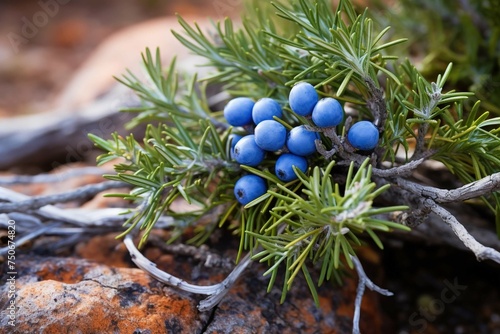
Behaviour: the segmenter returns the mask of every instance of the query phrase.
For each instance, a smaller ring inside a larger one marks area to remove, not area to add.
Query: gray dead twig
[[[462,241],[464,245],[472,251],[476,256],[479,261],[489,259],[496,262],[500,264],[500,252],[490,247],[487,247],[478,242],[452,214],[448,211],[442,207],[434,203],[429,200],[428,204],[431,210],[439,216],[453,231],[458,238]]]
[[[49,195],[32,197],[28,199],[19,201],[15,201],[11,203],[0,203],[0,213],[6,213],[16,211],[26,211],[40,208],[50,204],[60,203],[64,203],[72,201],[86,199],[106,190],[117,188],[131,188],[130,184],[118,181],[107,181],[105,182],[88,185],[63,193],[53,195]],[[0,187],[0,197],[5,200],[9,198],[6,196],[2,196],[3,188]]]
[[[500,173],[496,173],[475,181],[455,189],[450,190],[421,185],[404,179],[399,178],[397,181],[398,186],[413,193],[417,194],[425,198],[429,198],[433,200],[437,203],[447,203],[463,201],[474,198],[487,195],[493,192],[500,190]]]
[[[157,268],[155,264],[144,257],[134,244],[131,234],[128,234],[125,238],[124,242],[131,255],[132,260],[137,266],[162,283],[172,286],[184,291],[197,294],[207,295],[210,296],[199,303],[198,308],[201,311],[209,311],[218,304],[227,293],[232,286],[251,262],[251,257],[249,252],[236,266],[231,273],[227,276],[225,280],[220,283],[214,285],[202,286],[189,283],[179,278]]]
[[[81,217],[75,215],[69,214],[62,209],[56,207],[51,205],[47,205],[42,207],[37,210],[37,214],[46,219],[65,222],[74,225],[81,226],[85,226],[88,222]],[[30,200],[30,196],[22,194],[12,190],[5,188],[0,187],[0,200],[14,202]]]
[[[425,157],[417,160],[409,162],[401,166],[394,167],[386,169],[374,168],[372,170],[373,175],[386,178],[393,177],[409,175],[425,161]]]
[[[366,274],[361,263],[357,257],[350,255],[351,259],[357,272],[359,280],[357,290],[355,301],[355,307],[353,319],[353,329],[352,333],[356,334],[360,333],[359,323],[360,319],[361,308],[361,304],[365,289],[367,287],[371,290],[383,295],[392,297],[393,293],[385,289],[380,288],[375,284],[369,278]]]
[[[0,186],[4,186],[26,184],[53,183],[62,182],[67,180],[73,178],[91,175],[100,176],[104,174],[111,172],[99,167],[83,167],[81,168],[67,168],[67,171],[59,173],[42,174],[32,175],[23,175],[1,176],[0,179]]]
[[[419,206],[413,210],[422,210],[435,213],[452,229],[454,233],[467,248],[474,252],[478,260],[490,259],[500,264],[500,252],[490,247],[487,247],[477,241],[458,220],[454,215],[438,204],[441,203],[455,203],[478,197],[487,195],[500,189],[500,173],[496,173],[482,179],[451,190],[442,189],[433,187],[425,186],[400,178],[396,180],[397,184],[402,192],[408,192],[412,196],[417,198],[413,201]]]

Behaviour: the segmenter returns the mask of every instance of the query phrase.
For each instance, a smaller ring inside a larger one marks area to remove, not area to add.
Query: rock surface
[[[18,260],[21,266],[18,270],[19,278],[17,283],[18,293],[16,302],[17,312],[17,325],[13,328],[7,327],[7,318],[2,316],[1,326],[10,333],[175,333],[199,333],[206,322],[207,316],[196,311],[196,302],[192,297],[182,295],[160,284],[143,273],[140,269],[124,268],[112,268],[80,259],[70,258],[29,258],[23,257]],[[1,293],[3,298],[7,293]]]
[[[16,285],[17,323],[15,327],[8,326],[8,317],[3,312],[0,319],[0,333],[224,333],[351,333],[356,278],[347,278],[342,287],[326,284],[319,289],[320,307],[315,306],[306,285],[302,280],[298,280],[284,303],[279,303],[281,291],[277,286],[266,294],[267,278],[262,277],[263,267],[256,263],[247,271],[218,306],[210,312],[199,312],[196,307],[201,296],[187,294],[158,282],[139,269],[127,267],[133,265],[127,258],[127,251],[119,242],[108,236],[95,241],[91,240],[78,248],[77,254],[90,257],[94,260],[72,257],[44,257],[33,255],[20,255],[16,262],[18,274]],[[149,245],[145,252],[162,269],[198,284],[213,284],[223,279],[228,272],[224,268],[206,268],[183,257],[168,254]],[[364,298],[361,327],[363,333],[381,333],[381,318],[376,294],[367,293]],[[0,304],[5,310],[8,284],[0,287]],[[91,252],[89,248],[95,249],[101,243],[102,251],[109,253],[109,266],[105,256],[96,257],[97,252]],[[0,282],[5,283],[5,275]]]

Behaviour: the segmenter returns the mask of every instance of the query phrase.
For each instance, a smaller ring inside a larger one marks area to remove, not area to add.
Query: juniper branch
[[[417,160],[411,161],[403,165],[386,169],[374,168],[372,170],[373,175],[381,177],[388,178],[398,176],[405,176],[409,175],[426,160],[422,158]]]
[[[487,195],[493,192],[500,190],[500,173],[496,173],[485,177],[477,181],[470,183],[458,188],[450,190],[427,186],[425,186],[400,178],[397,180],[397,184],[402,188],[426,198],[429,198],[433,200],[437,203],[445,203],[456,202]]]
[[[264,250],[258,254],[266,260],[278,258],[269,272],[273,272],[285,260],[291,259],[289,248],[301,253],[296,261],[286,263],[291,282],[306,259],[322,260],[325,253],[318,249],[340,244],[342,254],[350,254],[351,240],[341,232],[350,230],[355,240],[355,231],[391,230],[402,226],[389,221],[380,223],[379,215],[403,210],[403,206],[371,208],[371,204],[386,188],[387,183],[397,184],[388,201],[411,205],[417,222],[423,222],[431,212],[439,213],[467,247],[481,248],[454,216],[449,217],[436,203],[461,200],[486,195],[499,188],[491,179],[454,190],[445,190],[417,185],[405,180],[431,153],[426,143],[432,143],[441,155],[435,158],[447,159],[455,152],[464,153],[465,158],[447,166],[459,176],[470,175],[472,167],[487,175],[496,172],[497,157],[486,148],[498,147],[498,132],[479,133],[485,128],[499,125],[500,121],[481,122],[473,110],[469,120],[464,120],[461,101],[471,94],[452,91],[440,94],[451,67],[434,83],[428,83],[416,68],[408,61],[406,66],[388,67],[386,62],[396,58],[379,52],[403,40],[379,44],[387,28],[374,38],[371,22],[365,14],[358,16],[349,1],[341,2],[338,12],[327,12],[325,6],[315,8],[311,1],[301,0],[290,6],[275,5],[280,14],[303,32],[280,36],[278,30],[270,29],[261,18],[256,25],[246,25],[244,30],[235,33],[229,20],[216,28],[221,37],[220,46],[180,19],[187,36],[175,34],[188,47],[207,58],[218,72],[206,80],[223,85],[233,95],[257,98],[268,96],[283,102],[292,85],[301,79],[314,84],[323,95],[335,95],[345,102],[351,102],[357,110],[355,119],[370,118],[383,135],[368,164],[377,167],[352,179],[353,169],[346,175],[335,176],[345,180],[346,190],[341,195],[339,186],[329,181],[333,165],[323,171],[319,169],[324,162],[319,155],[309,160],[311,168],[304,173],[297,173],[302,184],[279,184],[265,162],[252,170],[242,168],[266,179],[270,186],[265,199],[245,208],[244,214],[237,210],[227,212],[223,220],[241,221],[242,232],[257,239],[256,243],[243,242],[241,248],[246,247],[254,251],[260,247]],[[153,105],[139,116],[141,121],[150,120],[155,115],[167,122],[175,120],[175,126],[168,129],[151,127],[145,146],[131,140],[117,140],[118,144],[103,143],[102,147],[116,156],[130,156],[136,158],[129,166],[120,165],[124,172],[141,171],[134,180],[136,187],[130,195],[137,199],[145,193],[150,194],[135,211],[139,213],[127,232],[132,232],[142,221],[143,242],[169,202],[162,202],[164,193],[174,198],[180,194],[199,203],[216,204],[216,198],[228,199],[236,176],[240,171],[235,168],[230,173],[211,178],[218,169],[228,171],[228,166],[208,163],[207,155],[230,161],[225,139],[230,133],[219,126],[205,133],[198,123],[211,116],[204,100],[201,107],[196,95],[188,94],[178,100],[177,78],[170,74],[164,79],[159,61],[154,62],[148,52],[146,66],[157,86],[152,89],[163,92],[168,103],[158,103],[149,88],[129,80],[130,87],[144,95],[145,104]],[[210,296],[198,306],[200,310],[208,310],[221,300],[229,288],[250,262],[248,255],[224,282],[206,287],[195,286],[159,270],[139,253],[129,234],[125,240],[135,261],[154,277],[184,290]],[[324,147],[320,141],[316,141],[317,150],[328,161],[336,154],[337,165],[354,164],[361,167],[366,158],[355,150],[344,137],[340,139],[333,131],[331,136],[324,130],[323,135],[331,139],[331,147]],[[379,288],[368,279],[358,259],[353,257],[353,262],[360,278],[356,300],[356,311],[353,328],[358,332],[361,300],[366,287],[384,294],[389,292]],[[417,144],[410,162],[398,160],[397,153],[403,147],[408,154],[410,142],[416,138]],[[284,121],[292,127],[309,121],[286,116]],[[384,90],[377,87],[380,74],[385,74],[389,80]],[[328,278],[338,265],[328,267],[324,261],[322,270]],[[381,169],[385,160],[401,163],[390,169]],[[344,123],[343,134],[348,132],[353,120],[350,115]],[[166,174],[177,183],[163,189]],[[338,238],[328,243],[317,242],[338,232]],[[284,234],[275,231],[280,223],[290,226]],[[494,256],[495,250],[480,250],[481,256]],[[322,233],[332,225],[332,217],[336,217],[333,233]],[[216,192],[206,191],[217,180]],[[376,179],[381,187],[377,190],[371,179]],[[370,233],[377,244],[381,245],[380,238]],[[211,122],[222,120],[215,113]],[[210,172],[210,177],[196,178]],[[429,132],[434,135],[427,141]]]

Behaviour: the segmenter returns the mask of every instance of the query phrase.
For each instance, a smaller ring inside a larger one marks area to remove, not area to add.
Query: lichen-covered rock
[[[127,253],[124,247],[100,247],[104,253],[115,251],[115,259],[105,264],[99,264],[94,260],[103,260],[107,256],[96,257],[84,247],[97,247],[106,243],[106,236],[98,238],[98,242],[89,242],[77,252],[80,256],[91,255],[94,261],[71,257],[63,258],[20,255],[16,261],[18,276],[16,283],[17,293],[16,308],[17,323],[15,327],[8,326],[8,316],[2,312],[0,319],[0,333],[197,333],[350,333],[352,329],[353,306],[356,290],[356,277],[346,277],[343,286],[328,283],[319,288],[320,307],[316,307],[304,281],[297,278],[284,303],[279,303],[281,291],[278,283],[268,294],[267,289],[268,278],[261,276],[265,266],[255,263],[246,271],[218,306],[210,312],[199,312],[196,307],[201,296],[191,295],[163,285],[139,269],[108,266],[117,264],[116,258],[124,258]],[[227,275],[227,269],[208,268],[185,257],[169,254],[148,244],[144,252],[163,270],[197,284],[211,284],[219,282]],[[367,291],[364,297],[361,318],[362,333],[382,333],[382,320],[376,294]],[[0,288],[0,306],[7,305],[7,284]],[[131,263],[126,261],[118,261],[121,267]],[[0,282],[5,283],[5,276]]]
[[[8,333],[164,333],[199,333],[206,322],[207,316],[198,313],[194,299],[162,285],[140,270],[131,268],[112,268],[73,258],[35,258],[19,257],[16,306],[16,327],[8,327],[8,318],[2,314],[0,321],[1,327]],[[5,305],[7,294],[2,291],[0,304]]]

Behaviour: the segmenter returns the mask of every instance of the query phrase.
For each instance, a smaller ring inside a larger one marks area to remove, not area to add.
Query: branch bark
[[[23,175],[1,176],[0,179],[0,185],[5,186],[27,184],[54,183],[62,182],[72,178],[80,177],[84,176],[91,175],[101,176],[106,173],[111,174],[111,171],[98,167],[85,167],[81,168],[68,168],[68,170],[64,172],[58,173],[49,173],[45,174],[43,173],[35,175]]]
[[[421,185],[404,179],[399,178],[397,181],[398,186],[413,193],[417,194],[425,198],[430,198],[437,203],[446,203],[463,201],[469,199],[487,195],[493,192],[500,190],[500,173],[496,173],[474,182],[470,183],[458,188],[450,190]]]
[[[18,201],[11,203],[0,203],[0,213],[6,213],[16,211],[26,211],[40,208],[50,204],[60,203],[64,203],[76,200],[86,199],[106,190],[116,188],[129,188],[132,186],[127,183],[116,181],[109,181],[105,182],[94,184],[84,186],[68,192],[52,195],[34,197],[24,200]],[[5,193],[5,189],[0,187],[0,197],[6,198],[8,196],[1,196]]]
[[[391,296],[394,294],[388,290],[379,287],[375,284],[369,278],[366,274],[361,263],[357,257],[350,255],[358,275],[359,279],[355,301],[355,309],[353,319],[353,334],[359,334],[360,332],[359,324],[360,318],[361,308],[361,304],[365,289],[367,287],[371,290],[383,295],[387,296]]]
[[[236,266],[231,273],[227,276],[225,280],[220,283],[214,285],[202,286],[189,283],[157,268],[155,264],[144,257],[134,244],[131,234],[128,234],[125,238],[124,242],[131,255],[132,260],[137,266],[145,271],[159,281],[163,283],[180,289],[184,291],[197,294],[207,295],[210,296],[199,303],[198,308],[202,312],[211,310],[214,307],[220,302],[243,272],[251,263],[251,253],[247,254]]]
[[[448,224],[455,234],[463,243],[466,247],[473,251],[479,261],[483,260],[488,259],[492,260],[500,264],[500,252],[492,248],[485,246],[478,242],[452,214],[448,211],[442,207],[429,200],[428,199],[427,204],[433,212],[437,214],[447,224]]]

